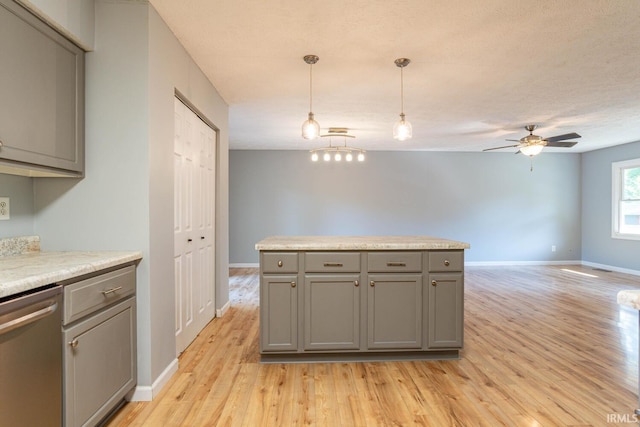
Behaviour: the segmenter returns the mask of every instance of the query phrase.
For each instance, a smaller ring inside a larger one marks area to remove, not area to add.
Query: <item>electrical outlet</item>
[[[0,220],[9,220],[10,218],[10,201],[9,197],[0,197]]]
[[[552,245],[551,247],[551,251],[554,252],[556,252],[556,245]]]

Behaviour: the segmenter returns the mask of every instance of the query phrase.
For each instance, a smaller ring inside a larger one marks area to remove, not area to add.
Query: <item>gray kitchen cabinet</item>
[[[342,274],[326,275],[310,274],[305,276],[304,285],[304,351],[319,350],[331,351],[340,350],[358,350],[360,346],[360,274]]]
[[[443,348],[461,348],[463,344],[463,320],[464,312],[463,277],[462,273],[429,273],[428,296],[428,349]]]
[[[420,349],[422,345],[423,305],[422,295],[423,283],[421,274],[369,274],[368,293],[368,349]]]
[[[343,250],[323,250],[292,249],[295,245],[283,245],[283,251],[260,250],[260,348],[263,361],[385,360],[401,358],[434,359],[457,358],[463,345],[463,276],[464,254],[463,249],[450,250],[406,249],[377,250],[371,249],[358,251],[351,248]]]
[[[0,166],[0,172],[31,176],[81,176],[84,172],[84,52],[78,47],[19,4],[11,0],[0,0],[0,51],[2,55],[0,70]]]
[[[96,273],[86,277],[63,282],[64,312],[62,329],[64,350],[63,397],[64,403],[63,415],[65,427],[88,426],[97,425],[111,413],[135,387],[137,381],[136,330],[135,266],[130,265]]]
[[[262,352],[296,351],[298,347],[298,288],[297,284],[298,278],[296,274],[284,275],[273,275],[263,274],[261,278],[260,299],[260,346]]]

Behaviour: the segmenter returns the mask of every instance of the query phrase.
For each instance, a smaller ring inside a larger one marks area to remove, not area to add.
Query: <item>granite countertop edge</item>
[[[629,307],[633,309],[640,310],[640,290],[620,290],[617,295],[617,303],[624,306]]]
[[[255,249],[260,251],[275,250],[451,250],[470,249],[470,244],[468,243],[428,236],[273,236],[262,240],[255,245]]]
[[[137,251],[90,251],[86,252],[74,251],[68,252],[33,252],[16,255],[0,257],[0,298],[9,296],[73,278],[123,264],[142,260],[142,253]]]

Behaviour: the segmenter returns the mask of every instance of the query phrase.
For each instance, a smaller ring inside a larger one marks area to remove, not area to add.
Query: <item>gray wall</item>
[[[640,241],[616,239],[611,237],[612,218],[611,214],[612,198],[612,162],[640,158],[640,142],[584,153],[582,157],[582,181],[583,185],[582,216],[583,261],[640,271]]]
[[[10,197],[10,219],[0,221],[0,238],[34,235],[34,223],[33,219],[34,209],[34,203],[33,182],[32,178],[2,174],[0,174],[0,197]]]
[[[41,236],[43,250],[139,250],[144,257],[138,269],[138,386],[150,388],[176,359],[175,349],[173,247],[173,112],[174,92],[177,88],[220,129],[216,217],[216,263],[217,308],[228,302],[228,179],[227,175],[228,123],[227,105],[191,59],[153,8],[147,2],[119,2],[101,0],[96,2],[96,24],[95,50],[86,55],[86,177],[82,179],[39,179],[35,181],[35,232]]]
[[[529,157],[507,153],[381,152],[369,152],[367,161],[362,164],[311,163],[307,151],[231,151],[230,156],[230,263],[255,263],[259,260],[253,245],[269,235],[406,235],[410,234],[429,235],[469,242],[472,248],[466,253],[466,261],[476,262],[581,260],[581,212],[580,155],[544,153],[534,159],[534,171],[530,172]],[[551,252],[551,245],[557,246],[557,252]]]

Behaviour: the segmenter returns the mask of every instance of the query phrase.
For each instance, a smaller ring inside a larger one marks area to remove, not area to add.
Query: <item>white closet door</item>
[[[175,103],[174,172],[174,253],[175,275],[175,315],[176,353],[180,354],[193,340],[202,329],[215,315],[215,255],[214,251],[215,197],[215,132],[176,97]]]

